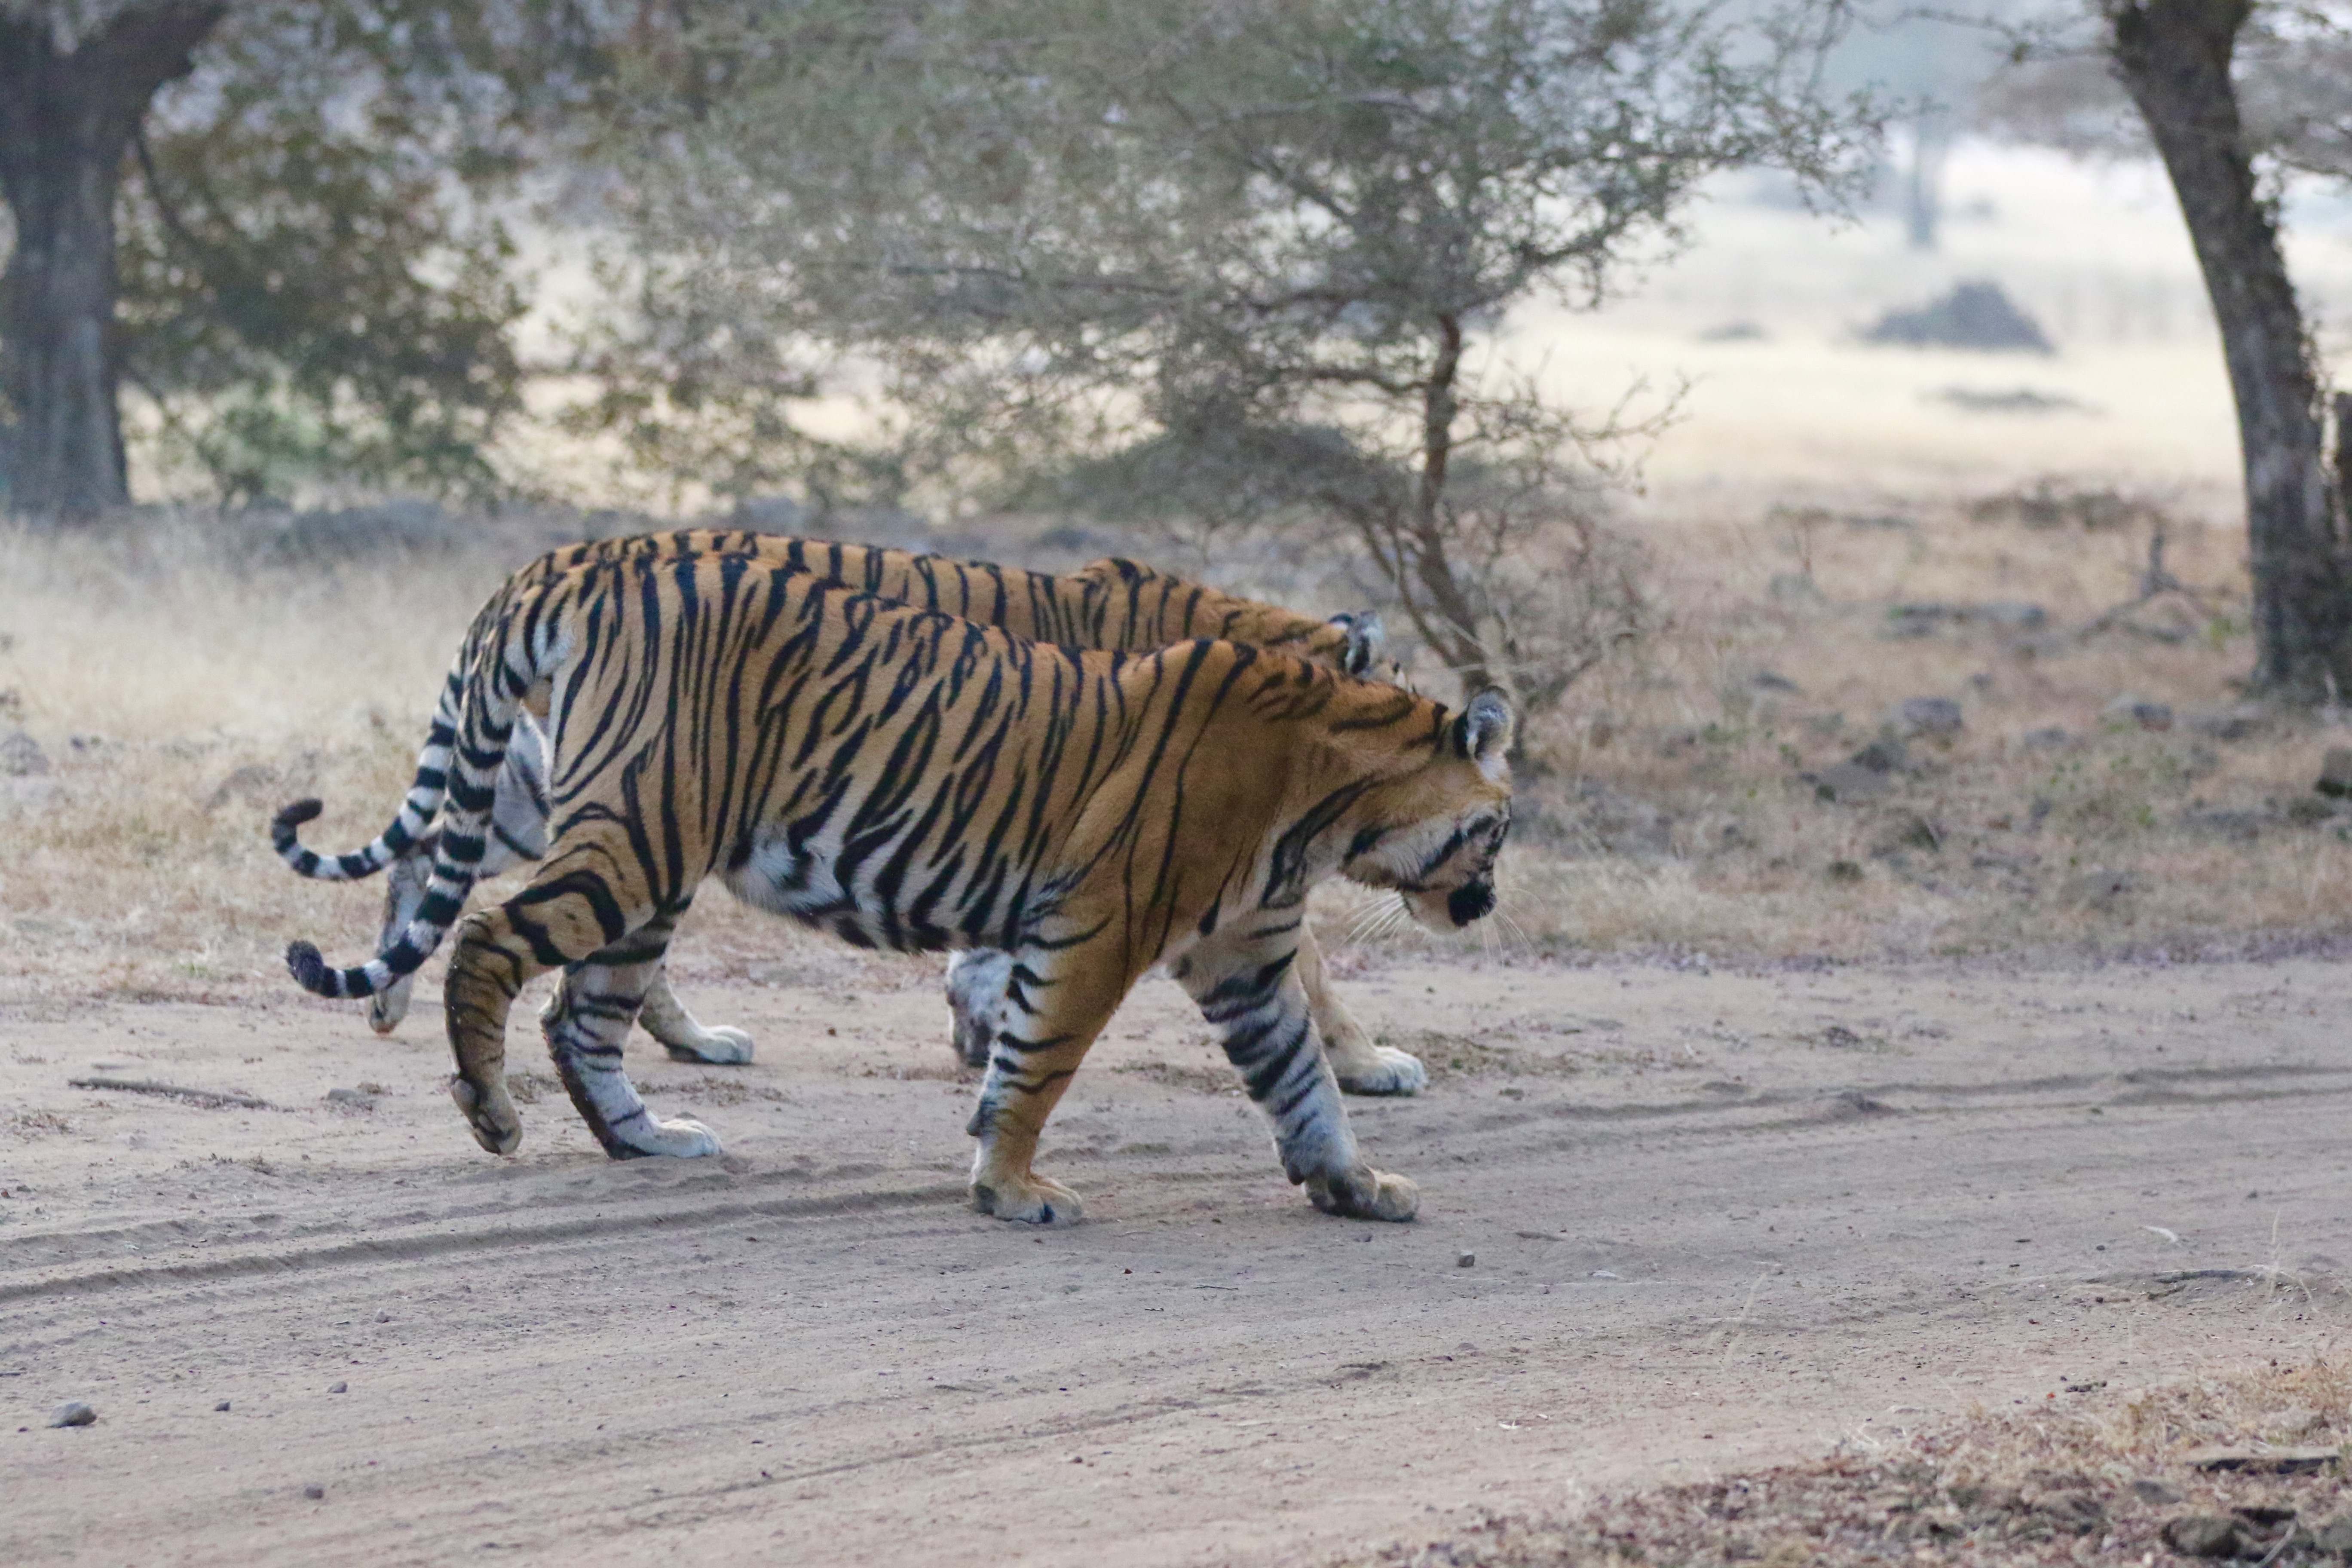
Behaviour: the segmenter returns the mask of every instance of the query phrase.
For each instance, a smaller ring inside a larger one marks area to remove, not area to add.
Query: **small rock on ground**
[[[1850,761],[1832,765],[1811,778],[1819,800],[1842,804],[1865,803],[1885,799],[1894,793],[1895,785],[1886,773]]]
[[[1857,765],[1882,773],[1901,771],[1910,766],[1910,758],[1907,747],[1900,737],[1888,733],[1857,750],[1848,760]]]
[[[2041,631],[2048,623],[2048,613],[2042,605],[2023,602],[1994,601],[1975,606],[1971,618],[2004,630],[2027,632]]]
[[[344,1381],[337,1381],[330,1385],[327,1391],[331,1394],[342,1394],[348,1391],[348,1383]]]
[[[2238,1521],[2226,1517],[2209,1515],[2182,1515],[2166,1522],[2162,1529],[2163,1539],[2173,1550],[2186,1556],[2213,1559],[2228,1558],[2236,1555],[2241,1544]]]
[[[2234,742],[2252,737],[2263,730],[2268,719],[2267,711],[2257,703],[2237,703],[2192,714],[2186,719],[2186,726],[2191,732],[2209,739]]]
[[[1965,724],[1961,706],[1956,700],[1937,697],[1915,697],[1900,702],[1889,716],[1889,724],[1897,733],[1905,736],[1946,739],[1959,733]]]
[[[59,1405],[52,1413],[47,1424],[51,1428],[86,1426],[94,1424],[98,1417],[93,1406],[84,1402],[73,1401]]]
[[[311,1500],[322,1500],[325,1495],[324,1488],[320,1485],[313,1484],[303,1487],[303,1497]]]
[[[1474,1267],[1475,1263],[1475,1256],[1474,1252],[1465,1251],[1458,1254],[1455,1262],[1457,1268],[1466,1268]]]
[[[2131,693],[2117,696],[2101,710],[2101,718],[2111,722],[2134,724],[2141,729],[2153,731],[2168,731],[2172,728],[2175,715],[2168,705],[2146,699]]]
[[[21,777],[45,775],[50,772],[49,762],[38,743],[23,729],[12,729],[0,738],[0,775]]]
[[[2321,774],[2315,786],[2316,792],[2324,795],[2339,798],[2352,797],[2352,747],[2329,748],[2325,756]]]
[[[2103,910],[2114,908],[2123,898],[2139,886],[2139,877],[2129,871],[2103,868],[2084,872],[2070,879],[2062,886],[2061,898],[2063,902]]]

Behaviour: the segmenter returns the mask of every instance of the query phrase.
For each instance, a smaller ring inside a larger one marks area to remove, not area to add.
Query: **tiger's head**
[[[1492,871],[1511,822],[1511,784],[1508,756],[1516,731],[1516,715],[1505,692],[1488,688],[1444,723],[1424,762],[1369,789],[1349,814],[1339,874],[1361,885],[1397,891],[1415,921],[1432,931],[1449,933],[1488,914],[1496,905]]]

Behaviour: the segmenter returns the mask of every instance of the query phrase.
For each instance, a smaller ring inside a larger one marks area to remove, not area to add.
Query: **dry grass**
[[[2340,931],[2352,908],[2347,824],[2312,789],[2325,749],[2352,737],[2312,714],[2236,711],[2237,739],[2214,732],[2251,661],[2238,535],[2200,521],[2178,496],[2101,527],[2042,526],[1953,501],[1849,497],[1842,505],[1707,513],[1670,495],[1643,526],[1656,559],[1661,626],[1643,647],[1590,678],[1532,738],[1506,909],[1536,948],[1772,958],[1951,955],[2056,946],[2082,953],[2240,952],[2308,942]],[[1965,727],[1947,742],[1914,740],[1885,800],[1858,805],[1823,801],[1811,780],[1879,737],[1891,710],[1916,696],[1958,700]],[[2167,568],[2205,597],[2166,595],[2116,629],[2072,636],[2135,595],[2158,510],[2168,510]],[[2040,630],[1889,616],[1899,604],[1979,605],[2031,603],[2048,617]],[[2156,732],[2102,711],[2126,692],[2171,707],[2173,728]],[[2100,871],[2116,872],[2120,895],[2092,885]],[[2063,729],[2063,743],[2034,746],[2027,737]]]
[[[1630,1568],[1636,1563],[1698,1568],[1742,1563],[1764,1568],[1853,1568],[1897,1563],[2035,1568],[2060,1563],[2179,1562],[2189,1520],[2206,1521],[2209,1534],[2229,1530],[2237,1554],[2281,1568],[2344,1561],[2352,1546],[2352,1511],[2343,1479],[2352,1444],[2352,1374],[2336,1362],[2318,1360],[2298,1367],[2261,1366],[2116,1397],[2099,1391],[2039,1410],[1977,1414],[1895,1444],[1847,1449],[1822,1460],[1598,1501],[1576,1515],[1488,1515],[1443,1541],[1397,1545],[1338,1561],[1408,1568]],[[2333,1449],[2332,1464],[2297,1475],[2200,1469],[2196,1461],[2220,1449],[2273,1463],[2282,1450],[2315,1456]]]
[[[2175,642],[2119,629],[2076,642],[2061,636],[2130,595],[2147,550],[2147,515],[2094,529],[1973,518],[1962,503],[1874,497],[1704,499],[1667,493],[1633,520],[1650,552],[1658,617],[1644,643],[1590,677],[1531,736],[1517,841],[1507,861],[1505,916],[1468,940],[1535,951],[1771,960],[2006,952],[2054,946],[2075,953],[2243,952],[2324,941],[2352,916],[2352,834],[2310,791],[2323,748],[2344,737],[2308,716],[2270,715],[2236,741],[2195,733],[2191,718],[2227,704],[2249,659],[2237,536],[2195,519],[2193,497],[2168,496],[2170,570],[2221,596],[2197,616],[2160,604],[2143,619]],[[315,842],[348,846],[373,833],[403,788],[444,662],[482,594],[541,540],[505,534],[448,555],[302,566],[237,564],[190,523],[95,540],[0,531],[0,729],[21,722],[47,754],[47,777],[0,779],[0,915],[12,945],[9,993],[220,999],[277,994],[283,942],[299,934],[355,953],[372,938],[376,892],[295,880],[268,850],[267,816],[285,798],[316,793],[328,803]],[[1957,698],[1966,726],[1948,744],[1916,742],[1888,799],[1862,806],[1824,802],[1805,780],[1873,740],[1891,706],[1915,695]],[[736,967],[811,941],[713,897],[679,953],[682,968]],[[1973,622],[1893,638],[1890,605],[2027,600],[2050,616],[2038,637]],[[1324,902],[1326,930],[1377,947],[1431,940],[1396,928],[1386,905],[1336,889]],[[2161,733],[2099,717],[2126,690],[2172,705],[2181,721]],[[2057,749],[2028,750],[2024,736],[2056,726],[2074,738]],[[2115,871],[2123,892],[2069,885],[2092,871]]]

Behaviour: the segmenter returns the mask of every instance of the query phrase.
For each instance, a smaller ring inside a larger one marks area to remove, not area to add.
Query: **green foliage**
[[[520,0],[468,9],[428,0],[281,1],[239,8],[201,52],[194,74],[159,94],[124,190],[119,228],[119,364],[157,414],[156,456],[167,468],[194,468],[223,501],[283,500],[303,487],[405,488],[487,500],[502,488],[488,448],[520,407],[524,370],[513,337],[527,303],[512,239],[498,215],[557,131],[556,115],[583,107],[604,70],[603,53],[568,5]]]

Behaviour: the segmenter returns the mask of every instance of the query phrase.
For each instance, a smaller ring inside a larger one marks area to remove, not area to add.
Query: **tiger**
[[[1191,994],[1270,1126],[1284,1173],[1325,1213],[1409,1220],[1420,1200],[1410,1179],[1373,1169],[1360,1152],[1308,1015],[1297,962],[1308,892],[1333,876],[1395,893],[1423,926],[1452,931],[1493,910],[1495,865],[1511,823],[1512,704],[1501,690],[1480,691],[1461,709],[1290,655],[1206,638],[1141,655],[1041,644],[740,555],[614,561],[497,593],[476,617],[452,673],[461,698],[433,879],[417,917],[389,950],[356,967],[332,969],[308,941],[289,945],[289,971],[315,995],[365,996],[418,967],[455,925],[483,858],[497,777],[527,693],[549,689],[551,840],[525,888],[459,926],[445,986],[455,1101],[482,1148],[511,1154],[523,1135],[504,1077],[507,1016],[520,987],[551,969],[562,973],[541,1022],[571,1101],[611,1157],[717,1155],[720,1140],[698,1121],[656,1119],[627,1079],[621,1047],[677,922],[712,874],[743,900],[865,947],[912,952],[992,949],[1008,954],[998,1031],[967,1131],[977,1141],[969,1193],[981,1213],[1040,1225],[1082,1218],[1079,1195],[1033,1168],[1039,1132],[1088,1048],[1137,977],[1160,964]]]
[[[1323,620],[1222,593],[1129,561],[1108,558],[1059,576],[903,551],[705,528],[611,539],[562,547],[520,569],[509,582],[526,587],[602,562],[656,561],[692,555],[749,555],[907,603],[1001,626],[1021,637],[1087,647],[1145,650],[1199,637],[1223,637],[1302,655],[1360,676],[1373,668],[1383,631],[1374,612],[1344,613]],[[300,847],[297,831],[308,816],[282,814],[271,825],[278,851],[301,876],[342,880],[386,869],[386,898],[378,946],[387,949],[415,916],[430,876],[446,745],[454,731],[456,692],[446,685],[415,785],[392,826],[374,843],[350,854],[322,857]],[[1319,1036],[1344,1091],[1367,1095],[1412,1095],[1427,1086],[1427,1069],[1413,1054],[1374,1042],[1327,984],[1319,947],[1309,933],[1302,938],[1297,960]],[[489,847],[477,874],[487,878],[541,857],[547,842],[546,744],[528,706],[510,736],[491,817]],[[947,979],[951,1047],[967,1068],[983,1068],[997,1024],[990,1004],[1003,990],[1003,954],[965,952],[952,956]],[[639,1020],[674,1058],[715,1065],[748,1062],[753,1043],[740,1028],[704,1026],[677,1000],[665,975],[656,975]],[[391,1034],[406,1015],[415,978],[404,975],[368,1000],[367,1019],[377,1034]]]

